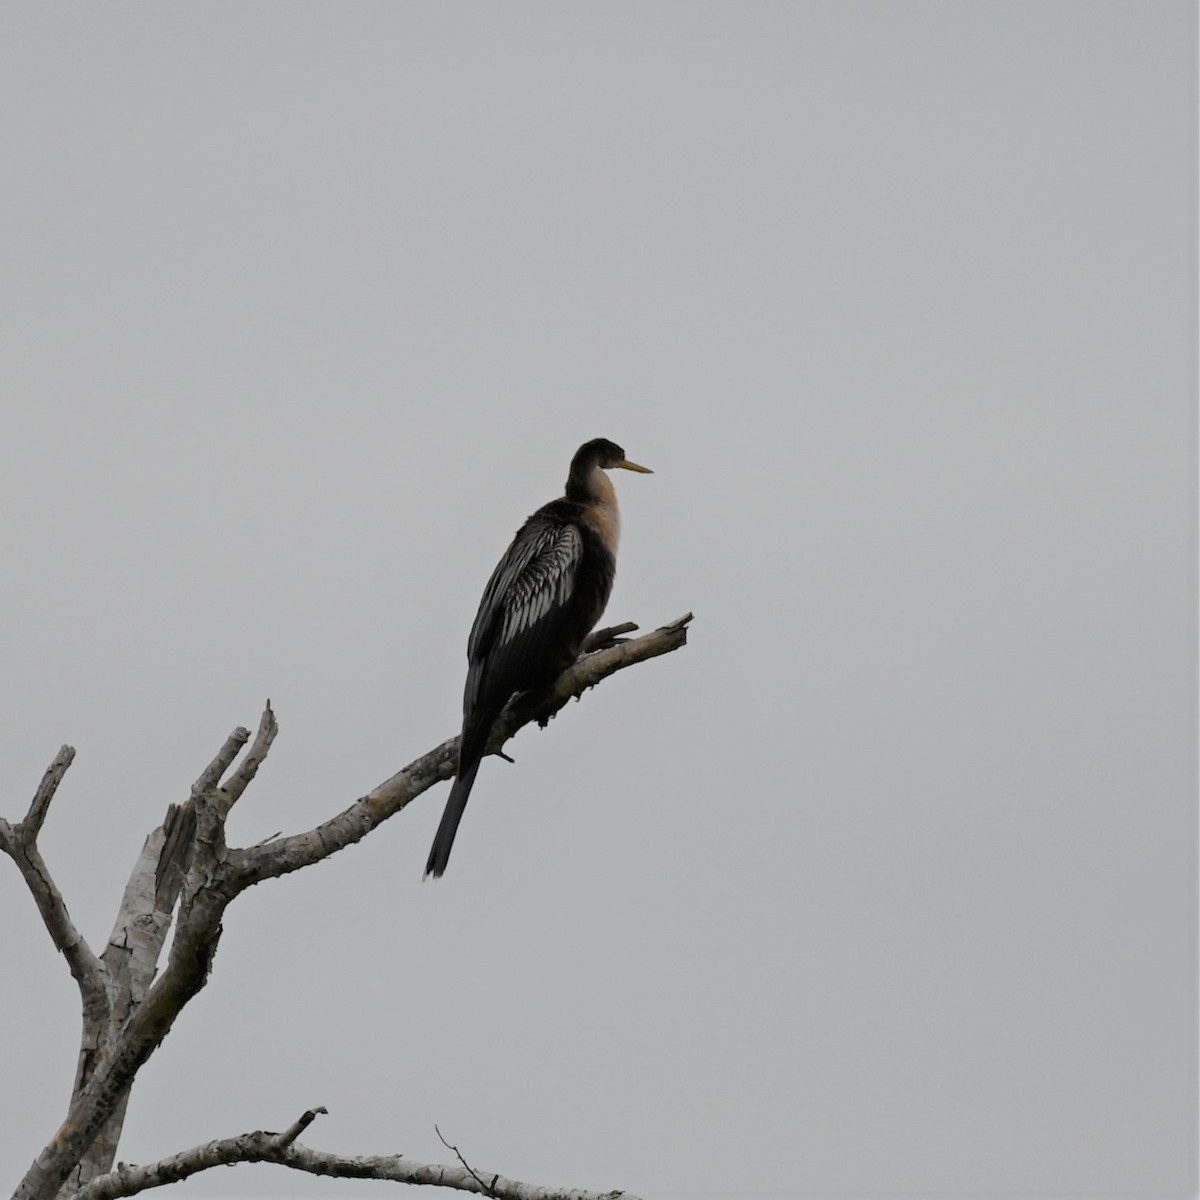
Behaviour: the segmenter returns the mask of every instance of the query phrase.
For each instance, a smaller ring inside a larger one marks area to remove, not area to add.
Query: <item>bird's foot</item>
[[[554,705],[554,707],[537,718],[537,723],[540,728],[544,729],[552,718],[566,705],[568,700],[564,699]]]
[[[626,622],[594,631],[585,639],[582,649],[582,653],[591,653],[621,644],[630,640],[620,635],[636,631],[639,627],[635,622]]]

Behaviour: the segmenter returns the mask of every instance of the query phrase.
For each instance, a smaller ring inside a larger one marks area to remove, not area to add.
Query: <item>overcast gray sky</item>
[[[807,3],[4,5],[0,10],[3,283],[0,292],[1,812],[16,819],[62,741],[79,749],[44,831],[44,851],[86,936],[102,944],[140,843],[237,724],[253,725],[269,695],[282,735],[229,830],[241,842],[311,827],[458,729],[466,637],[485,578],[524,516],[558,493],[577,444],[605,435],[657,474],[618,477],[625,531],[610,618],[653,626],[695,610],[690,647],[621,675],[483,767],[444,881],[420,882],[445,786],[325,866],[256,888],[230,909],[213,978],[137,1081],[120,1156],[138,1162],[328,1106],[306,1139],[321,1148],[445,1160],[434,1123],[477,1164],[521,1179],[643,1193],[1183,1193],[1195,1187],[1196,1073],[1196,5],[1187,2]],[[75,1063],[78,999],[10,862],[0,863],[4,953],[0,1183],[13,1184],[61,1119]],[[367,1194],[270,1168],[237,1168],[188,1184],[192,1196]]]

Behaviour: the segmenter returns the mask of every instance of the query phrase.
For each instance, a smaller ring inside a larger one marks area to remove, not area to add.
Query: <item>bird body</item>
[[[623,449],[603,438],[585,443],[573,458],[564,496],[539,508],[521,527],[487,583],[467,644],[468,661],[458,768],[424,873],[439,877],[445,870],[453,841],[496,718],[513,695],[547,689],[578,656],[584,641],[603,613],[613,585],[620,519],[615,491],[605,469],[622,468],[649,474],[648,469],[626,461]]]

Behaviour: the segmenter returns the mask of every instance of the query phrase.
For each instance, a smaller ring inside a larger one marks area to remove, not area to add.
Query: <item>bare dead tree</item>
[[[282,1133],[256,1131],[194,1147],[147,1166],[113,1165],[131,1088],[140,1069],[168,1033],[180,1012],[206,983],[216,953],[225,908],[249,887],[312,865],[358,841],[431,786],[454,775],[459,738],[450,738],[314,829],[245,848],[226,845],[225,822],[271,750],[278,728],[268,701],[253,739],[246,728],[236,728],[197,779],[184,803],[170,805],[162,824],[148,836],[126,885],[108,943],[98,957],[73,924],[62,895],[38,849],[38,837],[55,793],[75,754],[64,745],[44,775],[24,818],[14,825],[0,818],[0,848],[13,859],[32,895],[54,945],[64,957],[81,994],[82,1029],[77,1070],[65,1120],[28,1169],[12,1200],[109,1200],[180,1180],[213,1166],[265,1161],[315,1174],[442,1186],[513,1200],[597,1200],[622,1194],[544,1188],[468,1167],[460,1154],[458,1166],[414,1163],[397,1154],[354,1159],[302,1146],[297,1139],[324,1108],[310,1109]],[[684,646],[690,615],[633,640],[617,636],[637,627],[624,625],[593,633],[582,656],[561,677],[552,692],[536,701],[515,697],[495,724],[488,750],[498,754],[510,736],[534,720],[543,725],[564,705],[617,671]]]

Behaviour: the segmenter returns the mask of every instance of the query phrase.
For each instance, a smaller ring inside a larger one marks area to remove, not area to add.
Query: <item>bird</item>
[[[452,846],[496,718],[513,695],[547,689],[575,659],[606,607],[614,579],[620,515],[615,490],[606,472],[618,468],[645,474],[654,472],[628,460],[622,447],[602,437],[584,443],[572,458],[563,496],[542,506],[525,521],[495,568],[485,588],[467,643],[468,668],[464,690],[462,728],[456,774],[428,857],[424,877],[440,878],[446,869]]]

